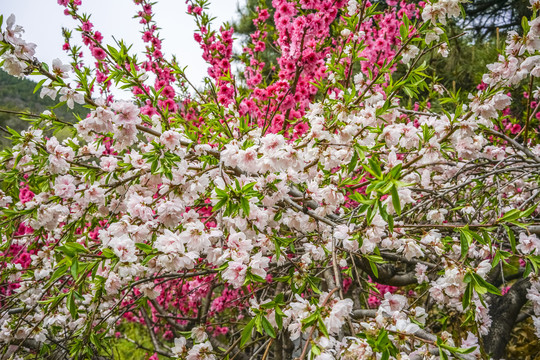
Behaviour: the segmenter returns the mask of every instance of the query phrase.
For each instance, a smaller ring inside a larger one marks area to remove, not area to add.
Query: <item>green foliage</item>
[[[254,309],[256,315],[247,324],[244,328],[241,335],[240,347],[243,347],[251,338],[253,329],[255,328],[257,332],[264,335],[265,334],[273,338],[277,337],[276,331],[266,317],[269,311],[273,311],[277,325],[279,330],[281,330],[283,326],[283,318],[287,316],[280,310],[286,305],[284,301],[284,294],[278,294],[273,300],[260,305],[258,309]]]
[[[257,30],[252,20],[258,16],[256,11],[257,7],[268,9],[270,17],[267,21],[271,23],[271,29],[274,30],[273,19],[273,15],[274,11],[272,7],[272,0],[247,0],[242,8],[238,7],[237,11],[239,15],[239,19],[233,25],[236,34],[240,34],[244,40],[244,42]],[[266,44],[266,50],[262,53],[261,58],[266,64],[263,73],[264,78],[268,77],[272,72],[271,67],[277,65],[277,60],[278,54],[273,45],[273,34],[269,34],[269,35],[265,42]]]
[[[34,92],[37,84],[33,81],[26,79],[18,79],[0,70],[0,109],[16,112],[24,112],[28,113],[39,114],[58,103],[47,97],[41,98],[38,91]],[[0,111],[0,126],[13,129],[20,133],[29,127],[29,122],[22,120],[19,115],[6,113]],[[88,110],[77,104],[73,110],[63,106],[54,110],[56,117],[61,120],[71,123],[75,123],[74,113],[84,118],[88,112]],[[0,132],[0,149],[12,143],[6,138],[10,136],[4,132]],[[63,138],[67,134],[56,134],[57,138]]]
[[[499,42],[495,37],[482,40],[469,36],[463,36],[450,40],[448,47],[452,49],[446,58],[439,55],[433,55],[430,59],[430,63],[431,71],[440,77],[440,83],[448,89],[455,93],[458,88],[466,97],[469,92],[473,91],[482,80],[481,75],[486,72],[486,65],[497,60],[498,49],[503,46],[504,37],[500,37]],[[457,36],[463,32],[463,29],[456,27],[450,28],[449,38]]]
[[[122,335],[113,351],[116,359],[122,360],[137,359],[143,359],[152,354],[153,346],[147,329],[142,325],[135,323],[124,323],[118,330]],[[133,343],[126,339],[126,338],[134,341],[136,344]]]

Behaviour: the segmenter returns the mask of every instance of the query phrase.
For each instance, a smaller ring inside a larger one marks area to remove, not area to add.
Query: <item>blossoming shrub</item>
[[[538,142],[536,77],[540,74],[540,19],[523,19],[523,33],[509,33],[505,49],[488,69],[477,91],[465,97],[441,86],[423,61],[426,54],[447,52],[446,18],[460,16],[460,2],[445,0],[416,4],[390,2],[383,13],[367,0],[273,0],[275,30],[262,6],[254,22],[257,29],[240,57],[244,83],[231,71],[233,31],[227,25],[213,31],[204,0],[188,1],[187,10],[199,27],[194,36],[210,66],[204,89],[192,85],[175,58],[165,55],[150,1],[136,0],[146,50],[141,61],[124,42],[107,45],[86,14],[79,13],[80,0],[59,0],[66,14],[78,20],[84,48],[74,43],[73,31],[64,31],[70,66],[55,60],[49,67],[34,57],[35,45],[25,41],[13,15],[1,22],[2,67],[13,76],[42,75],[36,90],[71,108],[77,102],[90,108],[90,114],[71,123],[59,120],[52,109],[41,114],[26,114],[32,126],[20,134],[8,128],[14,147],[1,153],[1,243],[0,324],[2,357],[112,359],[117,342],[130,339],[118,330],[126,321],[145,325],[152,343],[152,358],[209,359],[343,359],[502,358],[515,322],[532,314],[534,325],[540,330],[539,238],[538,211],[540,152]],[[275,36],[273,43],[279,50],[278,65],[263,77],[263,53],[269,36]],[[511,91],[527,92],[526,112],[510,115]],[[79,55],[86,50],[96,62],[87,66]],[[57,130],[70,131],[71,136],[60,141],[53,135]],[[114,98],[122,88],[129,92],[131,101]],[[531,3],[535,15],[540,5]]]

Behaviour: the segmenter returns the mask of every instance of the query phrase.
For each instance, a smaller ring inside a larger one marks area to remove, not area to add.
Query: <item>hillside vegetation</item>
[[[56,102],[47,97],[43,98],[39,97],[39,91],[34,93],[36,83],[30,80],[16,78],[0,70],[0,126],[5,129],[9,127],[19,132],[28,128],[29,122],[21,119],[21,116],[13,113],[26,113],[39,114],[48,108],[54,106]],[[54,109],[56,116],[65,121],[74,122],[75,118],[73,112],[83,117],[87,114],[87,110],[81,106],[77,106],[72,110],[65,106]],[[10,143],[7,138],[9,135],[4,131],[0,131],[0,147],[4,147]]]

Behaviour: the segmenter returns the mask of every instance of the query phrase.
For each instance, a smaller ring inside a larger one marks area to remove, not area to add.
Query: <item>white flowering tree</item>
[[[34,57],[35,45],[26,41],[13,15],[1,20],[0,51],[4,70],[15,76],[36,75],[41,95],[58,99],[58,106],[86,105],[89,115],[74,114],[73,123],[57,119],[53,108],[40,114],[20,113],[31,127],[21,133],[2,128],[13,140],[13,147],[1,152],[0,171],[0,358],[112,359],[119,343],[133,341],[122,330],[127,321],[141,325],[151,338],[150,358],[209,359],[501,359],[515,323],[530,317],[540,336],[539,232],[540,150],[538,139],[540,20],[536,17],[540,2],[531,2],[535,17],[523,20],[521,33],[510,32],[500,57],[488,67],[477,92],[469,95],[444,89],[428,71],[426,59],[451,52],[444,26],[448,17],[460,16],[460,1],[440,0],[420,5],[390,2],[383,13],[366,0],[274,0],[274,30],[263,6],[254,21],[257,29],[238,58],[243,81],[231,71],[233,30],[226,26],[212,30],[205,0],[190,0],[187,9],[198,26],[195,37],[210,68],[204,87],[192,86],[176,59],[165,54],[149,0],[136,0],[146,51],[138,58],[124,42],[107,45],[86,14],[79,13],[80,0],[58,0],[67,14],[81,22],[77,30],[64,32],[72,64],[45,64]],[[278,64],[263,76],[262,55],[268,35],[279,51]],[[514,94],[526,91],[525,112],[513,109]],[[85,50],[95,63],[85,64],[79,54]],[[74,33],[80,33],[83,45],[77,45]],[[54,136],[61,129],[66,138]]]

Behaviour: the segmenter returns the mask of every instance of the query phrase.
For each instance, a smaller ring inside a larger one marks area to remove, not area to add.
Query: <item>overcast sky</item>
[[[5,20],[12,12],[16,17],[16,24],[22,25],[25,29],[24,40],[37,44],[36,55],[40,60],[50,64],[54,58],[59,58],[65,62],[70,61],[62,49],[63,39],[61,33],[61,27],[73,28],[78,24],[71,18],[63,14],[64,7],[57,4],[57,0],[0,0],[0,14],[4,15]],[[200,84],[202,79],[207,73],[207,67],[201,56],[202,51],[194,40],[193,35],[195,28],[193,18],[186,14],[187,5],[184,0],[161,0],[154,6],[155,18],[160,29],[160,36],[163,40],[163,51],[168,59],[171,54],[175,54],[181,66],[188,66],[186,71],[189,78],[195,83]],[[113,43],[112,36],[118,39],[124,39],[127,44],[134,44],[133,49],[137,51],[144,49],[140,34],[141,26],[133,17],[140,8],[130,0],[82,0],[82,12],[93,14],[91,20],[95,26],[94,29],[99,31],[103,34],[105,43]],[[219,25],[227,21],[231,22],[236,16],[237,3],[244,4],[246,0],[213,0],[209,10],[216,19],[213,24],[213,29],[218,29]],[[73,38],[80,44],[80,34],[76,33]]]

